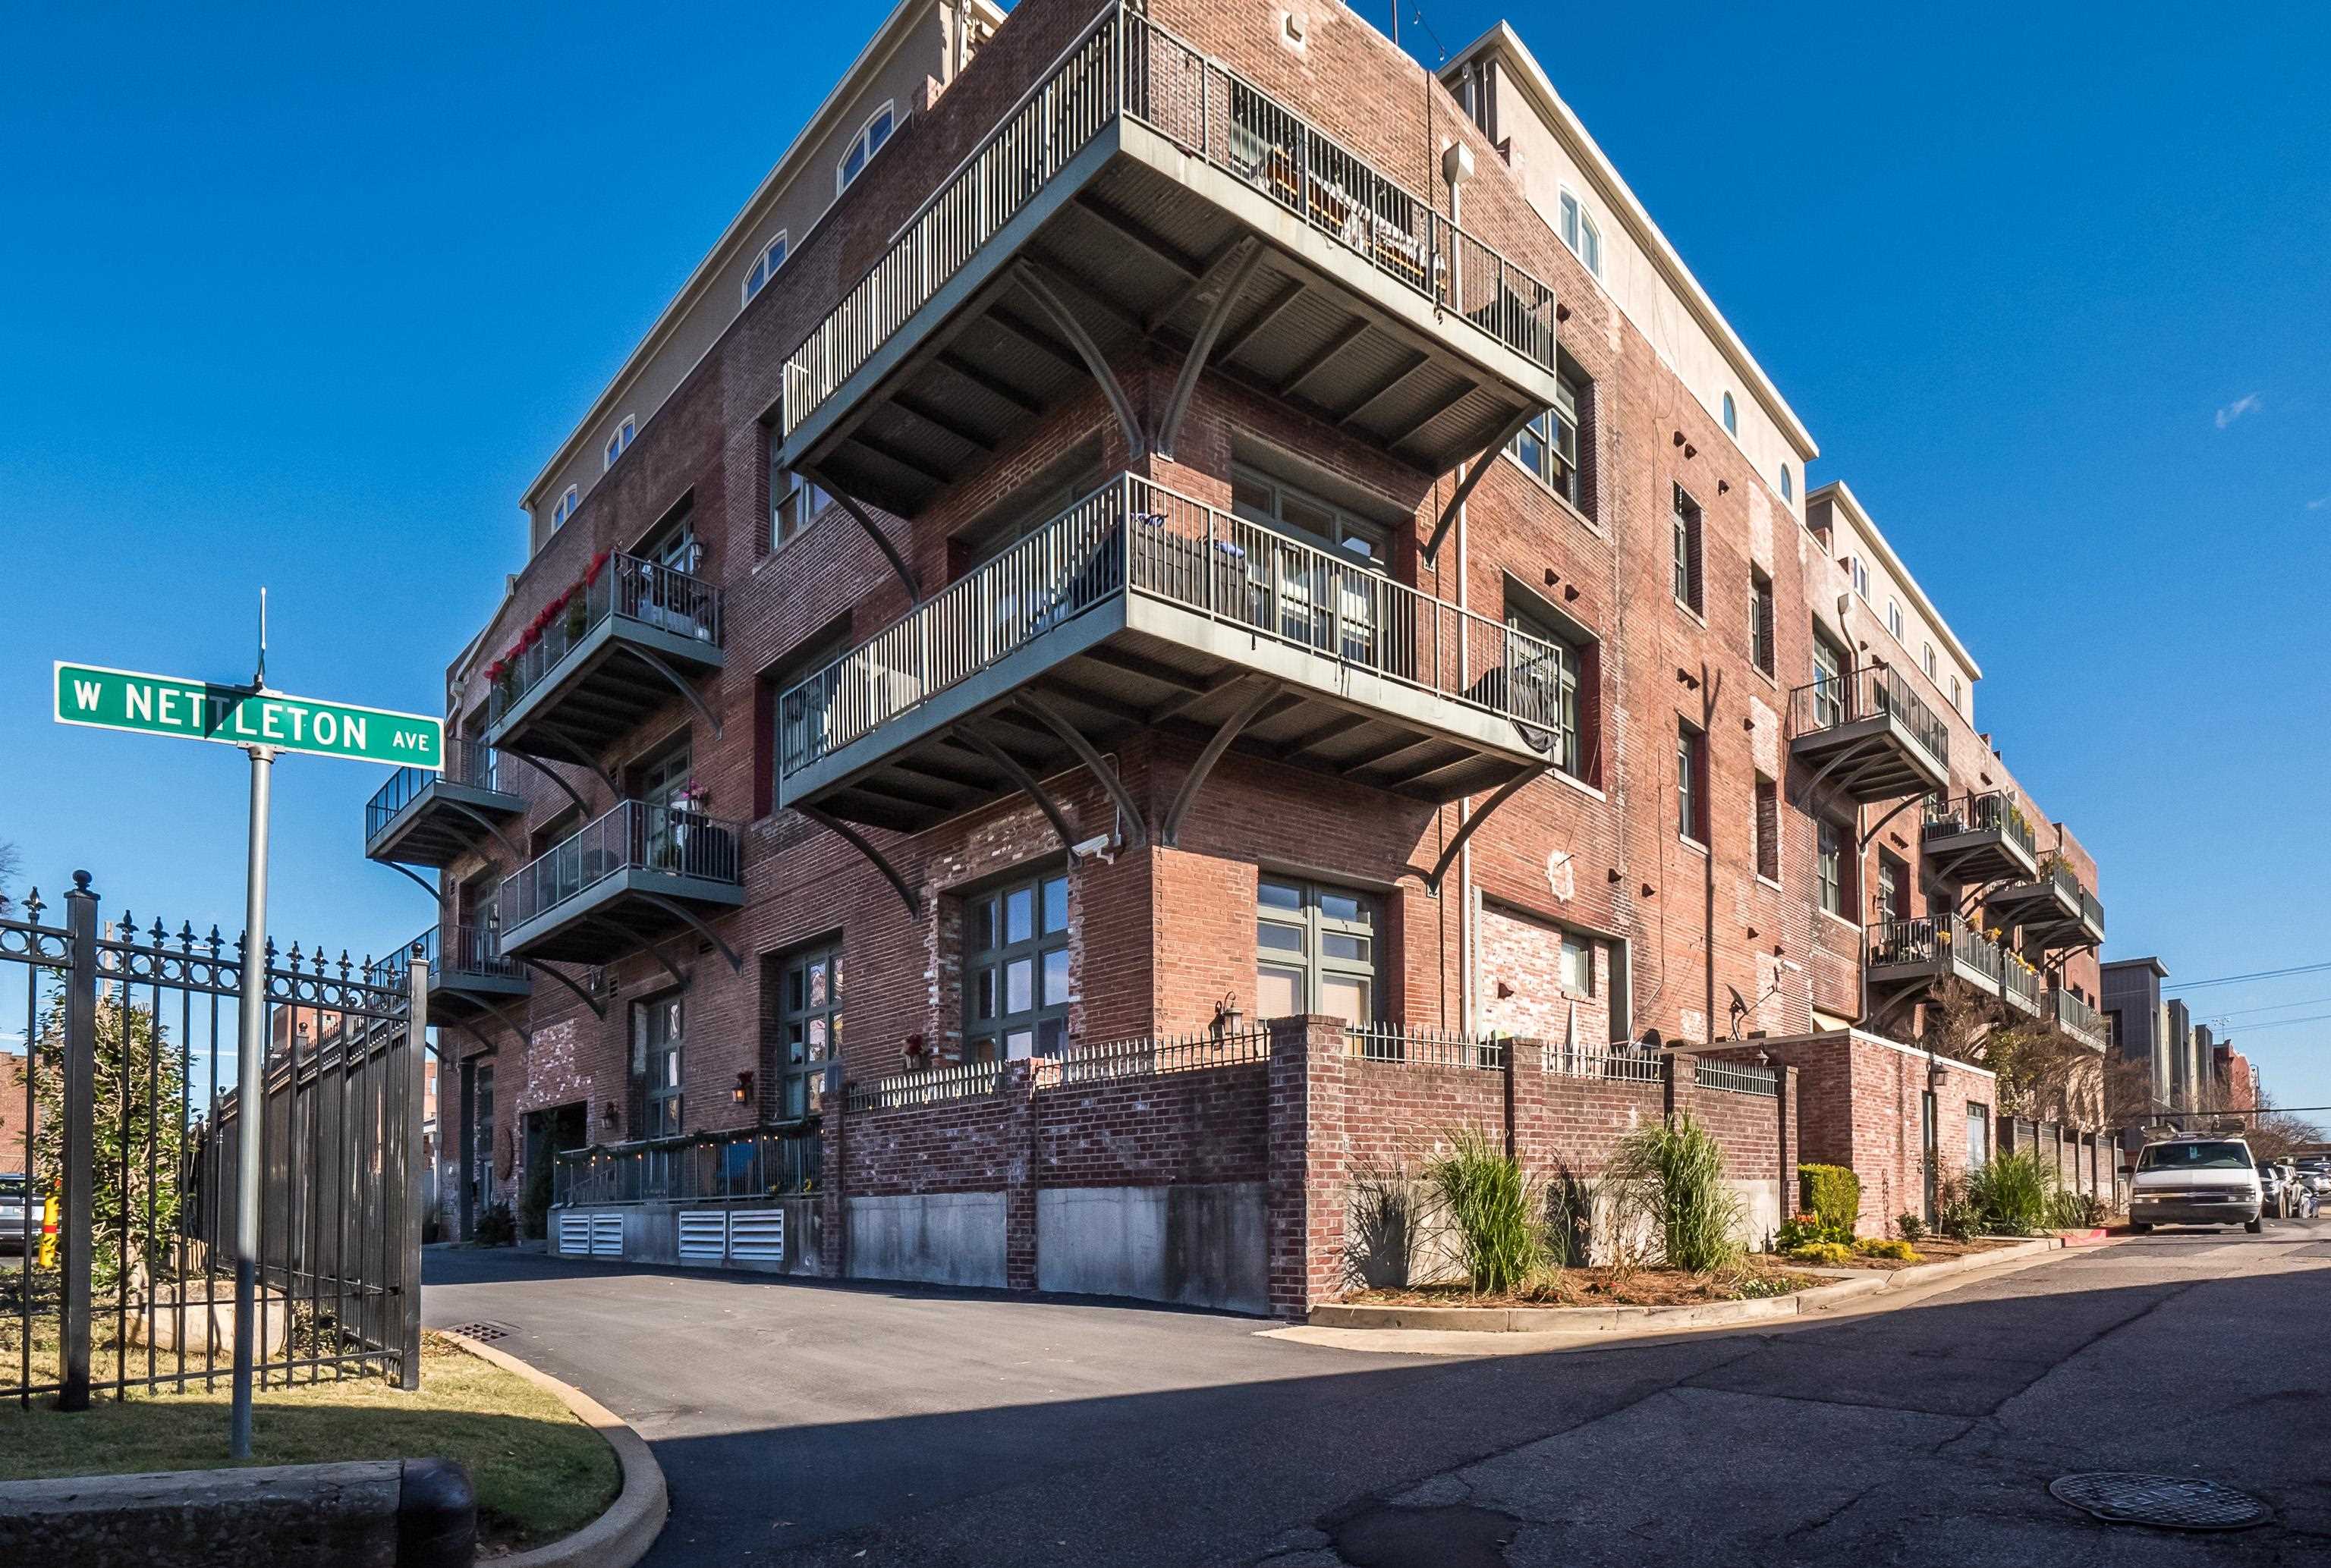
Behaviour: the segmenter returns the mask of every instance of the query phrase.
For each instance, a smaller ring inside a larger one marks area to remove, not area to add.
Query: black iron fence
[[[23,1105],[29,1192],[19,1235],[22,1267],[0,1277],[0,1398],[53,1398],[67,1411],[86,1407],[93,1394],[210,1388],[231,1377],[237,1326],[235,1165],[252,1104],[262,1129],[252,1337],[259,1387],[373,1373],[417,1388],[423,1069],[427,971],[399,989],[368,984],[366,965],[299,948],[265,954],[265,1081],[250,1094],[232,1081],[242,1022],[243,945],[186,925],[100,919],[97,898],[81,873],[56,925],[35,892],[0,917],[0,1018],[25,1041]]]
[[[560,1207],[651,1202],[762,1197],[813,1192],[822,1172],[822,1143],[814,1122],[799,1126],[748,1129],[567,1150],[556,1155],[552,1204]]]

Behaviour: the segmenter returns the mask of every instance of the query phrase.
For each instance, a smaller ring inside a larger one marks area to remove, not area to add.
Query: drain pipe
[[[1469,836],[1459,850],[1458,883],[1460,964],[1460,1033],[1470,1037],[1476,1033],[1478,997],[1477,960],[1478,925],[1471,866],[1472,848]],[[1455,527],[1460,689],[1470,689],[1470,659],[1468,501],[1460,500],[1456,510]],[[1451,233],[1455,234],[1459,224],[1462,186],[1475,173],[1470,149],[1460,140],[1454,140],[1442,151],[1442,173],[1449,190]],[[1470,463],[1460,461],[1456,471],[1460,495],[1464,495]],[[1470,801],[1460,801],[1458,805],[1460,833],[1470,817]],[[1451,284],[1456,289],[1457,247],[1451,245]],[[1495,461],[1494,452],[1481,461]]]

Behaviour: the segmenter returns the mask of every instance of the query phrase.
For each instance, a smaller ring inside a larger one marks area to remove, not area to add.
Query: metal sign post
[[[237,1091],[243,1101],[237,1154],[235,1221],[235,1314],[230,1432],[231,1458],[251,1457],[252,1389],[262,1265],[260,1248],[267,1030],[267,894],[272,765],[281,750],[441,771],[444,758],[443,724],[441,718],[292,696],[268,689],[265,668],[265,600],[262,589],[257,670],[249,686],[230,686],[56,660],[54,718],[59,723],[209,741],[242,747],[251,759],[246,924],[242,955]],[[415,1032],[426,1026],[423,1012],[411,1017]]]

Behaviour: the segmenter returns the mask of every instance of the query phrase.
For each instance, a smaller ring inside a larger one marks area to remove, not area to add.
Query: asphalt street
[[[1251,1319],[1126,1305],[795,1282],[448,1249],[428,1253],[423,1314],[432,1326],[496,1325],[503,1347],[591,1392],[648,1437],[671,1482],[673,1515],[650,1563],[1251,1564],[1299,1568],[1697,1563],[2113,1564],[2320,1562],[2331,1554],[2331,1500],[2322,1449],[2331,1391],[2322,1326],[2331,1305],[2331,1221],[2270,1221],[2265,1233],[2170,1231],[1904,1295],[1894,1307],[1621,1343],[1498,1336],[1499,1355],[1374,1353],[1292,1342]],[[2107,1468],[2208,1478],[2253,1493],[2276,1510],[2269,1525],[2213,1537],[2098,1523],[2048,1496],[2054,1477]]]

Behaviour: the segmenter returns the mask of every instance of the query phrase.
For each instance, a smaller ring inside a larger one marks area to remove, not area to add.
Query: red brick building
[[[0,1052],[0,1174],[28,1174],[26,1083],[26,1056],[20,1052]]]
[[[391,781],[367,813],[367,854],[443,872],[434,1012],[459,1072],[444,1110],[461,1221],[537,1182],[552,1151],[588,1144],[553,1193],[561,1247],[1298,1308],[1329,1287],[1349,1166],[1479,1120],[1534,1157],[1593,1162],[1643,1117],[1688,1108],[1717,1126],[1760,1221],[1791,1202],[1799,1146],[1901,1173],[1962,1161],[1988,1079],[1910,1047],[1936,985],[1956,979],[2003,1017],[2093,1028],[2096,868],[1972,729],[1974,667],[1847,491],[1804,491],[1813,441],[1511,31],[1496,29],[1434,76],[1334,0],[1295,11],[1229,0],[1023,0],[1012,13],[902,4],[528,494],[533,556],[447,679],[451,766]]]

